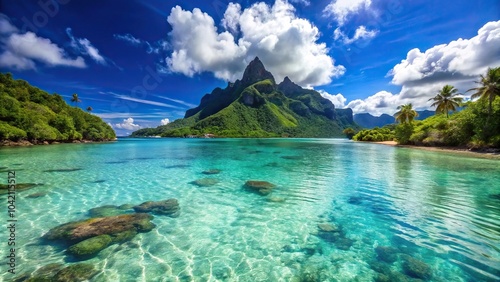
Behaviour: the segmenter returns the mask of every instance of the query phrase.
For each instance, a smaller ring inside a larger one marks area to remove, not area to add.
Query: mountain
[[[351,109],[336,109],[332,103],[313,90],[305,89],[295,84],[287,77],[280,84],[276,84],[274,77],[264,66],[257,56],[245,69],[242,79],[229,84],[224,89],[216,88],[209,94],[204,95],[197,107],[187,110],[183,119],[179,119],[169,124],[153,128],[142,129],[132,133],[132,137],[160,135],[164,137],[180,137],[192,135],[199,136],[206,134],[212,134],[219,137],[334,137],[343,136],[342,131],[348,127],[358,128],[354,123]]]
[[[363,113],[359,114],[354,114],[354,121],[360,126],[364,128],[368,128],[370,129],[376,127],[382,127],[386,125],[395,123],[395,118],[387,114],[383,114],[380,116],[374,116],[368,113]],[[419,120],[423,120],[435,114],[435,111],[424,110],[416,112],[420,115],[415,119]]]
[[[58,94],[50,94],[35,87],[22,80],[14,80],[10,73],[4,74],[0,73],[0,141],[4,144],[23,144],[27,145],[32,144],[56,142],[71,142],[79,140],[90,140],[97,141],[112,140],[116,138],[115,133],[112,128],[98,117],[85,112],[78,108],[69,106]]]

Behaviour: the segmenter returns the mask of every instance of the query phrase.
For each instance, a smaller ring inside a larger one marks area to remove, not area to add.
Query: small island
[[[90,114],[91,108],[86,109],[90,112],[85,112],[79,108],[69,106],[59,94],[50,94],[35,87],[23,80],[14,80],[9,72],[5,74],[0,73],[0,145],[9,146],[21,145],[22,146],[38,144],[73,143],[100,141],[110,141],[116,139],[115,131],[99,117],[94,115]],[[77,94],[73,94],[72,101],[76,104],[80,101]]]

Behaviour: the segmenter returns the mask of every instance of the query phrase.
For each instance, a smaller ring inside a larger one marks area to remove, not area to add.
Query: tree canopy
[[[99,141],[116,139],[115,133],[111,127],[95,115],[91,115],[78,108],[69,106],[59,94],[50,94],[35,87],[22,80],[14,80],[9,72],[5,74],[0,73],[0,140],[9,140],[13,141],[26,140],[35,143],[46,141],[56,141],[69,142],[81,139]],[[80,101],[76,95],[76,101]]]

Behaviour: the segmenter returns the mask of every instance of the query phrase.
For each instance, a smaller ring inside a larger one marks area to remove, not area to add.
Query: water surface
[[[41,244],[39,238],[51,228],[63,223],[87,218],[89,209],[104,205],[139,204],[145,201],[178,198],[182,214],[176,218],[156,216],[153,221],[157,226],[152,232],[137,235],[131,243],[111,246],[89,261],[100,271],[92,281],[372,281],[383,276],[378,272],[394,275],[407,275],[403,267],[405,257],[410,256],[428,265],[432,273],[431,281],[500,281],[500,161],[479,159],[425,151],[329,139],[121,139],[117,142],[106,144],[68,144],[0,149],[0,166],[17,170],[17,182],[45,184],[17,194],[18,235],[18,273],[31,272],[49,263],[73,264],[57,246]],[[242,185],[248,180],[269,181],[277,186],[270,195],[264,196],[249,192]],[[375,251],[378,246],[393,247],[397,254],[396,262],[384,262]],[[320,223],[333,224],[341,230],[340,236],[332,237],[317,228]],[[219,183],[208,187],[198,187],[190,182],[205,177],[216,178]],[[220,174],[206,175],[201,172],[212,169],[221,170]],[[25,197],[38,192],[48,193],[38,198]],[[13,276],[3,271],[0,277],[7,281]],[[2,258],[6,250],[5,243],[1,250]]]

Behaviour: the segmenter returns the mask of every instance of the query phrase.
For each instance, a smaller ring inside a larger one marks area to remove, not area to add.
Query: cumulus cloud
[[[263,2],[256,3],[242,11],[239,4],[229,4],[221,24],[226,30],[219,33],[212,17],[196,8],[191,11],[184,10],[179,6],[173,7],[167,19],[173,30],[168,34],[173,51],[166,61],[169,70],[189,76],[206,71],[214,73],[216,77],[230,81],[240,78],[246,65],[256,56],[260,58],[268,69],[274,74],[277,81],[281,81],[287,75],[296,83],[303,86],[312,86],[328,84],[333,77],[339,77],[345,73],[345,67],[334,64],[333,58],[329,56],[326,44],[318,42],[320,33],[317,27],[307,20],[296,17],[294,7],[286,1],[278,0],[271,7]],[[239,35],[235,38],[236,31]]]
[[[160,121],[160,125],[166,125],[170,123],[170,120],[168,118],[164,118],[166,119],[163,119]]]
[[[336,40],[340,40],[345,44],[351,44],[357,41],[369,42],[372,39],[378,34],[378,30],[367,30],[365,26],[359,26],[355,31],[355,32],[352,38],[351,38],[343,32],[341,31],[340,27],[334,30],[334,39]]]
[[[442,87],[447,84],[454,85],[461,93],[474,86],[474,82],[480,74],[484,74],[489,67],[500,67],[500,21],[488,23],[478,30],[478,35],[468,39],[459,39],[446,44],[437,45],[423,52],[418,49],[413,49],[408,52],[407,57],[394,67],[389,73],[392,78],[392,84],[401,85],[401,91],[395,94],[385,91],[381,91],[364,99],[357,99],[348,103],[347,107],[352,108],[354,113],[370,113],[377,116],[384,113],[391,115],[395,113],[399,105],[411,103],[416,110],[431,109],[429,99],[435,96]]]
[[[458,39],[447,44],[437,45],[423,52],[416,48],[409,51],[406,58],[394,67],[389,73],[392,77],[392,83],[397,85],[420,84],[437,81],[470,79],[486,72],[488,67],[495,67],[500,65],[500,21],[489,22],[479,29],[478,35],[469,39]]]
[[[0,66],[21,70],[36,69],[36,61],[41,62],[49,66],[65,66],[81,68],[87,67],[84,60],[81,56],[74,59],[68,57],[64,50],[53,43],[48,39],[39,37],[31,31],[24,34],[12,33],[6,38],[1,38],[4,50],[0,55]],[[0,26],[2,21],[0,18]]]
[[[15,26],[11,24],[9,19],[5,14],[1,14],[0,12],[0,34],[8,34],[17,33],[18,31],[18,30]]]
[[[130,117],[128,118],[123,120],[123,122],[121,123],[114,124],[113,128],[122,129],[133,131],[131,130],[137,130],[141,128],[141,126],[137,124],[134,124],[134,119]]]
[[[337,22],[339,26],[343,26],[347,19],[349,15],[356,14],[364,9],[368,9],[371,5],[371,0],[334,0],[328,5],[327,5],[323,11],[324,16],[332,16]]]
[[[345,104],[347,100],[341,93],[335,94],[331,94],[323,90],[318,90],[318,92],[322,97],[331,101],[333,105],[337,108],[345,108],[346,106]]]
[[[106,61],[102,55],[100,54],[98,49],[94,47],[88,39],[84,38],[76,38],[72,35],[72,31],[71,28],[67,28],[66,31],[67,35],[70,37],[71,41],[71,43],[70,43],[74,50],[83,55],[86,55],[93,59],[95,62],[104,65],[106,65]]]

